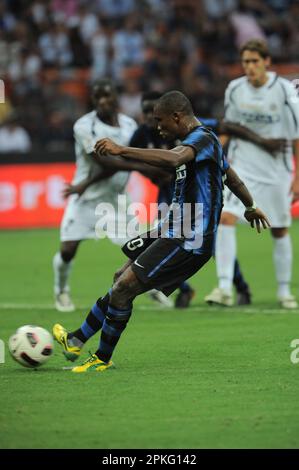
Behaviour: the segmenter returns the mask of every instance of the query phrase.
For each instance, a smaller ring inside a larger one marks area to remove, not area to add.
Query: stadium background
[[[58,226],[64,203],[59,193],[65,181],[70,181],[74,167],[72,125],[77,118],[90,109],[89,90],[93,79],[109,75],[118,83],[122,110],[140,121],[140,96],[143,90],[179,88],[187,93],[199,115],[222,117],[224,89],[228,81],[242,73],[238,61],[238,45],[252,36],[266,38],[269,42],[276,70],[292,80],[299,78],[299,2],[295,0],[109,0],[81,1],[77,0],[0,0],[0,77],[5,83],[5,102],[0,104],[0,133],[11,122],[25,130],[29,139],[30,152],[7,151],[8,140],[0,141],[0,227],[13,230],[1,230],[0,337],[6,343],[11,334],[22,324],[38,324],[51,331],[54,322],[62,322],[68,330],[81,323],[91,302],[108,289],[115,269],[125,261],[121,252],[107,240],[83,244],[77,258],[71,284],[77,311],[63,318],[53,307],[51,262],[59,242]],[[212,262],[190,281],[197,293],[189,311],[164,310],[143,296],[136,301],[133,318],[115,355],[116,371],[102,376],[77,377],[61,368],[65,364],[57,347],[51,361],[37,372],[26,370],[13,362],[6,351],[5,364],[1,364],[0,448],[291,448],[299,448],[298,367],[290,362],[290,342],[299,335],[299,312],[286,312],[278,308],[275,295],[275,283],[271,255],[272,245],[269,232],[259,236],[242,224],[238,230],[240,260],[253,291],[253,305],[248,308],[208,309],[202,298],[216,285],[215,266]],[[131,186],[134,198],[154,201],[157,189],[135,175]],[[298,296],[298,220],[291,229],[294,246],[293,292]],[[93,338],[89,349],[96,348],[98,338]],[[55,227],[45,231],[36,227]]]

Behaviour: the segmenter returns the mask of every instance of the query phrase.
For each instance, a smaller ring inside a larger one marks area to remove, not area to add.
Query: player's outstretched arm
[[[249,191],[244,183],[238,176],[236,172],[231,168],[229,168],[226,173],[226,179],[225,183],[229,188],[241,201],[244,204],[245,208],[244,216],[248,222],[250,222],[252,228],[256,228],[259,233],[261,232],[261,226],[265,229],[271,226],[265,214],[258,208],[257,208],[251,195]]]
[[[114,172],[119,171],[136,171],[149,178],[156,184],[160,181],[165,183],[166,182],[170,182],[172,176],[172,172],[170,172],[170,169],[160,168],[154,165],[147,163],[143,161],[137,161],[133,159],[127,159],[117,156],[112,157],[114,158],[108,158],[105,156],[98,153],[95,157],[98,163],[102,165],[104,168],[113,169]]]
[[[249,141],[262,148],[274,156],[275,152],[282,151],[282,152],[286,149],[287,141],[284,139],[275,139],[265,138],[252,131],[252,130],[246,127],[236,123],[222,120],[219,125],[219,133]]]

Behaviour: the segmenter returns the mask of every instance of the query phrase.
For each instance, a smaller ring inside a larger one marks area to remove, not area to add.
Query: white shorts
[[[290,178],[286,178],[278,185],[274,185],[266,184],[247,179],[245,183],[257,205],[266,215],[270,223],[272,228],[280,228],[289,227],[291,224],[291,206],[292,196],[290,192],[291,180],[291,176]],[[224,195],[224,206],[222,212],[228,212],[234,215],[240,219],[245,220],[244,215],[245,208],[241,201],[225,186]]]
[[[108,214],[105,215],[105,226],[112,227],[116,225],[116,231],[107,229],[105,232],[97,227],[100,215],[96,210],[103,201],[98,199],[89,200],[85,200],[73,194],[69,199],[62,220],[60,230],[60,239],[62,242],[67,241],[78,241],[88,239],[97,239],[107,237],[114,243],[120,245],[125,244],[128,239],[125,229],[125,224],[122,225],[122,231],[117,230],[122,223],[122,218],[126,216],[127,203],[121,204],[121,211],[120,211],[117,197],[108,201],[109,207]]]

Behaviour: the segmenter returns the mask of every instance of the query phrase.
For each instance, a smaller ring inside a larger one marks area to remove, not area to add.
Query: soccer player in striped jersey
[[[116,275],[111,289],[106,295],[97,300],[80,328],[69,333],[59,324],[54,325],[53,330],[54,339],[62,346],[67,359],[74,360],[79,356],[84,345],[97,331],[102,330],[98,350],[87,359],[83,364],[72,369],[74,373],[95,372],[102,372],[113,366],[111,358],[117,344],[131,316],[134,298],[152,288],[158,288],[168,296],[184,281],[201,269],[211,257],[213,253],[216,234],[222,208],[223,192],[223,180],[245,206],[245,218],[259,231],[269,225],[266,216],[254,204],[252,196],[225,158],[221,144],[215,134],[201,124],[195,116],[190,102],[185,95],[177,91],[167,93],[160,98],[155,107],[154,113],[158,128],[164,137],[170,140],[180,139],[181,144],[171,150],[157,149],[140,149],[119,145],[109,139],[102,139],[97,142],[94,152],[110,159],[119,156],[120,158],[146,162],[151,165],[175,170],[176,178],[171,209],[161,225],[156,237],[147,238],[139,255],[132,251],[132,257]]]

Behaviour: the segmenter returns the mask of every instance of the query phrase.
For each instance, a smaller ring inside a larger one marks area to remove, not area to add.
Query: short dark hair
[[[190,116],[194,114],[193,109],[191,103],[187,97],[180,91],[174,90],[175,91],[170,91],[164,94],[158,101],[156,105],[161,111],[166,113],[171,114],[175,112],[180,112],[186,115]]]
[[[257,52],[261,57],[265,59],[270,56],[270,54],[267,43],[261,39],[252,39],[243,44],[240,49],[240,53],[241,57],[244,51],[248,51]]]
[[[92,96],[96,98],[100,95],[105,91],[105,88],[110,88],[112,93],[117,95],[117,91],[116,87],[113,82],[109,79],[104,78],[94,82],[92,86]]]
[[[162,95],[163,94],[157,91],[148,91],[143,93],[141,98],[141,102],[148,101],[152,101],[160,99]]]

